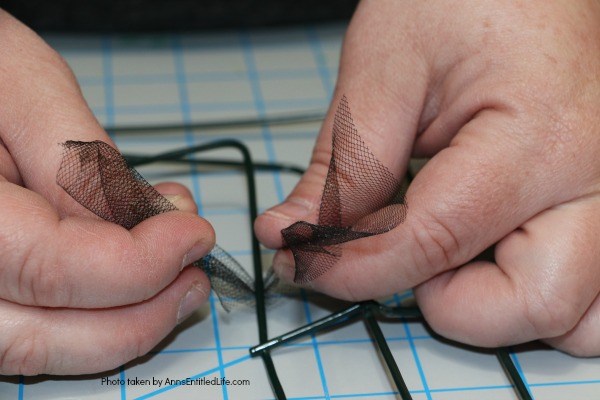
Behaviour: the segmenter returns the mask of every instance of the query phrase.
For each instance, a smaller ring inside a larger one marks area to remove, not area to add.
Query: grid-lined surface
[[[343,26],[256,32],[238,32],[182,36],[86,37],[48,37],[73,67],[93,111],[105,125],[201,121],[227,118],[252,117],[326,108],[333,89]],[[248,348],[258,342],[255,317],[252,312],[238,311],[228,315],[221,311],[215,298],[151,353],[111,373],[87,377],[0,378],[0,399],[185,399],[273,399],[261,361],[249,358]],[[397,399],[363,323],[356,323],[275,351],[272,355],[289,399]],[[421,323],[390,323],[381,325],[414,399],[516,399],[515,395],[492,352],[475,351],[434,339]],[[187,166],[157,165],[140,168],[140,172],[153,182],[166,179],[178,181],[190,187],[199,205],[200,212],[215,226],[219,243],[250,270],[250,241],[243,175],[231,171],[203,174]],[[160,134],[112,135],[123,151],[150,154],[224,137],[235,137],[248,144],[256,160],[284,161],[306,166],[319,124],[305,124],[286,127],[237,128],[226,131],[191,131]],[[600,359],[576,359],[536,345],[519,348],[512,356],[536,399],[593,399],[600,393]],[[297,298],[286,299],[268,310],[270,336],[283,333],[341,308],[339,304],[309,292]],[[265,208],[283,199],[298,178],[282,173],[261,173],[257,176],[260,207]],[[152,386],[152,379],[203,378],[250,379],[250,386]],[[150,379],[151,385],[102,385],[102,377],[113,379]],[[216,151],[213,156],[237,157],[232,151]]]

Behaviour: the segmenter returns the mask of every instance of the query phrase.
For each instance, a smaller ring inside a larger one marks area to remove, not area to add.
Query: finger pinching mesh
[[[119,152],[109,145],[100,141],[87,142],[77,141],[68,141],[63,144],[64,150],[63,158],[57,176],[57,183],[75,200],[95,214],[106,220],[130,229],[146,219],[164,212],[176,210],[175,206],[153,188],[135,169],[129,168],[126,162]]]
[[[397,178],[373,155],[359,135],[353,121],[347,99],[344,95],[340,101],[334,119],[332,135],[332,152],[330,164],[322,196],[317,225],[301,220],[282,230],[285,245],[293,252],[296,268],[294,282],[305,283],[315,279],[333,267],[341,255],[341,244],[352,240],[384,233],[394,228],[404,221],[407,211],[407,205],[401,190],[401,180]]]
[[[341,255],[341,243],[387,232],[403,222],[406,216],[407,206],[400,191],[401,183],[370,151],[355,128],[345,95],[340,101],[335,117],[332,135],[332,155],[323,193],[317,225],[302,220],[281,231],[285,244],[293,253],[296,264],[295,282],[305,283],[318,277],[333,267]],[[57,175],[57,183],[75,200],[101,218],[130,229],[146,219],[164,212],[176,210],[175,206],[154,189],[136,170],[128,166],[121,154],[111,146],[101,141],[84,142],[78,141],[69,141],[64,144],[64,156]],[[236,304],[254,304],[254,281],[244,269],[227,253],[216,245],[211,253],[195,264],[206,272],[224,308],[229,309]],[[267,293],[275,291],[277,281],[270,272],[265,288]]]
[[[130,229],[146,219],[164,212],[176,210],[176,207],[158,192],[134,169],[128,166],[125,160],[117,150],[102,141],[83,142],[79,141],[67,141],[64,145],[64,155],[57,176],[57,183],[75,200],[93,213],[106,220]],[[212,288],[218,296],[221,303],[226,310],[230,310],[234,305],[243,304],[253,305],[255,301],[253,280],[238,262],[219,246],[215,246],[211,253],[193,264],[205,272],[209,278]],[[276,281],[270,276],[267,289],[275,286]]]

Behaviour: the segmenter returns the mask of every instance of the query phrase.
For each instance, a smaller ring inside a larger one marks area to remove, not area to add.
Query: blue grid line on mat
[[[527,378],[520,363],[518,355],[512,349],[509,351],[509,355],[513,361],[517,370],[529,392],[531,395],[531,388],[530,386]]]
[[[223,364],[216,367],[196,374],[189,377],[189,379],[195,379],[203,377],[215,372],[219,372],[229,367],[248,360],[250,359],[250,355],[245,355],[247,356],[240,357],[232,361]],[[158,395],[167,391],[175,389],[181,385],[174,384],[172,385],[166,386],[158,390],[153,391],[145,395],[136,398],[136,400],[141,400],[157,396]]]
[[[109,109],[101,106],[95,106],[91,108],[97,116],[107,116],[112,114],[137,116],[150,115],[160,111],[179,112],[180,108],[179,104],[173,103],[162,103],[150,105],[123,105],[113,106]],[[226,102],[192,102],[188,104],[191,110],[228,111],[243,111],[254,105],[254,101],[230,101]],[[290,100],[281,99],[271,102],[267,102],[270,109],[278,110],[287,110],[296,107],[304,107],[311,106],[314,108],[322,108],[326,106],[323,98],[310,97],[299,99],[288,99]]]
[[[182,110],[183,123],[192,123],[191,112],[189,106],[189,100],[184,59],[184,50],[182,45],[180,36],[174,36],[172,42],[173,50],[173,54]],[[216,350],[219,367],[219,373],[221,378],[225,377],[223,355],[221,349],[221,345],[218,316],[216,305],[217,301],[213,291],[210,292],[209,299],[211,314],[211,318],[216,346]],[[193,176],[193,185],[195,198],[197,199],[199,214],[203,216],[200,188],[197,169],[195,165],[190,165],[191,172]],[[195,144],[192,130],[186,129],[185,135],[187,145],[192,146]],[[221,386],[224,400],[228,400],[229,398],[226,384]]]
[[[252,89],[256,107],[260,117],[264,117],[266,113],[264,101],[260,85],[260,77],[257,71],[254,57],[251,37],[247,34],[242,34],[241,39],[248,75],[252,85]],[[313,333],[311,339],[313,346],[315,358],[321,380],[322,388],[326,398],[330,398],[326,379],[316,337]],[[268,126],[264,125],[263,128],[264,139],[269,161],[274,162],[278,161],[273,143],[273,139]],[[285,197],[281,181],[281,177],[279,172],[274,172],[275,185],[278,199],[280,202],[284,201]],[[310,307],[302,290],[305,315],[308,323],[312,322]]]
[[[334,341],[322,340],[319,341],[319,346],[333,346],[360,343],[374,343],[373,339],[367,338],[363,338],[361,339],[346,339],[348,340],[338,339]],[[205,352],[216,351],[217,347],[210,347],[206,348],[198,348],[169,350],[163,350],[155,352],[151,352],[151,354],[173,354],[187,352]],[[432,340],[432,336],[415,336],[410,338],[404,337],[386,337],[388,342],[418,340]],[[242,346],[220,346],[221,351],[232,351],[245,350],[255,345],[254,343],[249,343]],[[287,343],[281,346],[283,347],[313,347],[312,341],[309,343],[300,342],[292,343]]]
[[[113,78],[114,84],[123,86],[130,85],[146,84],[165,83],[176,83],[172,74],[160,74],[146,73],[142,74],[120,75]],[[207,81],[238,81],[247,79],[246,77],[235,72],[217,71],[212,71],[208,72],[193,72],[186,74],[188,82]],[[305,69],[299,68],[285,71],[277,70],[263,70],[260,72],[261,80],[298,79],[312,77],[318,73],[312,69]],[[83,75],[78,77],[79,84],[89,86],[100,86],[104,85],[103,78],[96,76],[87,76]],[[314,46],[319,46],[318,39],[310,39],[314,40]]]
[[[120,394],[121,400],[125,400],[127,399],[126,390],[126,386],[124,383],[126,378],[124,366],[120,366],[122,367],[119,367],[119,377],[122,383],[118,386],[120,386]]]
[[[266,108],[260,84],[260,77],[255,62],[251,38],[247,32],[240,33],[240,41],[244,57],[248,79],[251,84],[252,94],[254,105],[259,117],[266,117]],[[267,125],[263,125],[261,131],[267,153],[268,161],[273,162],[277,161],[271,133],[270,129]],[[284,197],[284,194],[281,182],[281,177],[279,172],[274,172],[273,175],[278,198],[282,201]]]
[[[417,349],[414,342],[415,338],[412,334],[410,327],[406,320],[402,320],[402,324],[405,332],[406,338],[409,344],[414,361],[420,377],[424,392],[428,400],[432,400],[431,394],[429,388],[425,374],[418,353]],[[397,306],[401,305],[402,301],[399,295],[395,294],[393,297]],[[391,339],[387,338],[388,342]]]
[[[299,105],[316,105],[324,107],[332,93],[335,71],[335,65],[328,65],[324,52],[322,31],[317,27],[307,27],[299,30],[299,34],[306,38],[305,47],[315,60],[315,69],[300,67],[283,70],[260,69],[256,63],[256,49],[261,46],[260,41],[254,41],[252,32],[241,32],[233,35],[238,42],[239,52],[244,56],[245,74],[240,75],[223,71],[187,72],[185,66],[185,57],[189,49],[179,36],[171,38],[171,47],[175,73],[146,73],[115,76],[113,68],[114,51],[118,44],[110,37],[103,37],[98,40],[98,51],[101,61],[101,67],[97,74],[86,73],[78,76],[82,86],[92,90],[97,87],[103,88],[103,104],[91,107],[109,125],[116,123],[118,116],[139,115],[142,123],[146,115],[163,110],[178,112],[184,122],[190,122],[194,112],[207,109],[235,113],[253,108],[259,116],[290,110]],[[251,344],[242,342],[237,345],[222,345],[219,338],[217,314],[213,298],[211,308],[216,346],[184,349],[166,349],[155,353],[156,358],[175,357],[179,354],[217,352],[218,365],[192,375],[192,378],[218,373],[223,377],[227,369],[250,362],[248,356],[239,357],[228,361],[224,360],[224,352],[242,351]],[[252,91],[252,101],[240,100],[236,102],[191,102],[188,93],[190,82],[217,81],[249,81]],[[177,85],[180,103],[118,105],[114,87],[124,85],[163,83]],[[324,394],[314,396],[289,396],[290,399],[313,399],[374,398],[394,395],[392,391],[382,391],[347,393],[329,393],[325,365],[320,361],[319,346],[348,345],[370,341],[368,337],[353,339],[318,340],[313,337],[309,343],[295,343],[285,347],[314,348]],[[432,398],[431,393],[482,392],[499,389],[511,389],[510,385],[476,385],[453,387],[432,387],[425,378],[415,341],[434,341],[433,337],[411,333],[405,325],[406,337],[385,335],[391,341],[404,341],[409,343],[424,389],[411,392]],[[261,89],[261,83],[277,80],[297,80],[308,79],[319,79],[327,96],[310,95],[306,97],[274,100],[267,98]],[[263,141],[269,162],[279,160],[276,145],[291,139],[310,139],[312,133],[282,134],[263,126],[258,134],[242,134],[239,138],[247,142]],[[217,216],[232,215],[241,215],[245,209],[212,208],[204,210],[198,175],[192,172],[193,191],[203,215]],[[583,386],[600,387],[600,380],[575,378],[565,380],[528,382],[528,388]],[[182,145],[173,139],[155,136],[143,136],[144,144]],[[179,387],[167,387],[134,397],[141,399],[166,396]],[[282,200],[286,190],[279,174],[270,173],[273,177],[273,186],[278,199]],[[27,377],[19,377],[18,382],[18,399],[28,399]],[[194,144],[203,141],[202,132],[185,132],[185,144]],[[523,377],[528,365],[522,366],[523,355],[510,352]],[[240,249],[232,249],[235,256],[248,256],[250,244],[241,244]],[[118,142],[127,145],[135,145],[137,138],[133,136],[118,136]],[[127,386],[121,386],[119,393],[121,399],[135,398],[127,393]],[[310,305],[305,297],[303,304],[307,319],[311,319]],[[129,366],[119,369],[119,376],[124,379]],[[229,397],[225,386],[222,395],[224,399]],[[190,375],[196,372],[188,371]]]
[[[18,383],[18,400],[23,400],[24,398],[24,378],[23,376],[19,376]]]
[[[321,80],[323,86],[327,94],[327,98],[331,98],[333,94],[334,84],[321,43],[319,39],[317,29],[313,26],[307,28],[307,35],[313,56],[315,60]]]

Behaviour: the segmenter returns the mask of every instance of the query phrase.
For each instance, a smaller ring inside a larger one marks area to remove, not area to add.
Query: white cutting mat
[[[256,117],[309,110],[324,110],[332,93],[344,25],[277,30],[189,35],[74,37],[47,37],[48,41],[62,53],[73,68],[94,113],[106,125],[148,124]],[[114,371],[87,377],[0,377],[0,399],[273,399],[261,360],[249,358],[248,348],[258,343],[255,314],[243,310],[225,314],[213,297],[208,305],[180,327],[150,354]],[[272,352],[274,361],[289,399],[398,399],[362,321]],[[421,323],[390,323],[381,325],[414,399],[516,399],[515,394],[492,353],[474,351],[434,339]],[[175,180],[191,187],[201,212],[216,228],[218,243],[249,269],[251,264],[250,245],[244,178],[237,172],[225,171],[203,175],[187,166],[155,165],[139,169],[150,181]],[[255,160],[291,162],[306,167],[318,126],[317,122],[297,125],[148,134],[113,135],[122,151],[150,154],[225,137],[241,139],[250,147]],[[512,356],[536,399],[600,399],[600,359],[578,359],[538,346],[518,347]],[[344,306],[307,292],[300,297],[286,299],[268,310],[270,338],[316,319]],[[283,199],[299,178],[288,173],[258,173],[259,204],[262,210]],[[166,379],[222,379],[246,381],[244,385],[163,385]],[[210,154],[236,159],[237,153],[225,150]],[[267,263],[271,253],[265,252]]]

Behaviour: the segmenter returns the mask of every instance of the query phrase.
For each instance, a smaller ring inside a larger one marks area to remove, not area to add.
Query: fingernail
[[[184,211],[191,211],[195,209],[195,205],[192,199],[187,198],[181,195],[175,194],[164,194],[163,196],[179,210]]]
[[[180,270],[182,270],[188,265],[200,259],[210,252],[211,249],[207,248],[205,242],[197,242],[185,255],[182,262]]]
[[[177,317],[177,325],[186,319],[199,307],[206,301],[206,293],[199,281],[196,281],[187,292],[183,297],[180,302]]]
[[[265,213],[279,219],[295,221],[299,220],[311,213],[314,209],[314,204],[302,198],[296,197],[287,198],[283,203],[265,211]]]
[[[170,202],[174,205],[177,206],[177,202],[183,197],[180,195],[164,194],[164,197]]]
[[[291,256],[282,251],[278,251],[274,256],[272,265],[275,272],[280,279],[285,282],[289,283],[293,283],[294,278],[295,274],[295,268],[292,260],[290,260]]]

